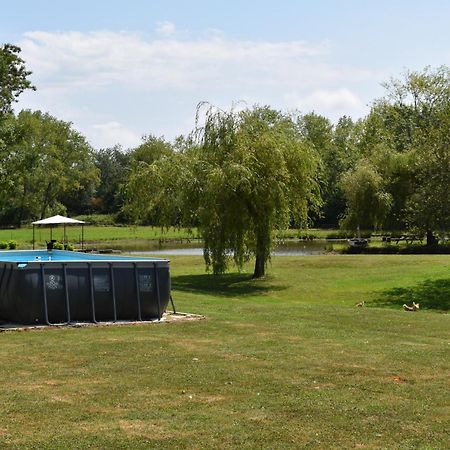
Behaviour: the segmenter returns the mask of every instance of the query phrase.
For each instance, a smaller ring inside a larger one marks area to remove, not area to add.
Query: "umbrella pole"
[[[32,227],[33,231],[33,243],[32,241],[33,246],[34,247],[32,247],[34,251],[35,247],[35,226],[34,223]]]
[[[81,247],[83,251],[84,249],[84,224],[82,224],[82,234]]]

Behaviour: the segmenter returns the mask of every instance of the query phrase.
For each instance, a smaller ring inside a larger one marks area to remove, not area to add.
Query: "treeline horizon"
[[[396,230],[411,230],[425,234],[449,231],[450,139],[450,79],[448,66],[436,68],[428,67],[419,72],[406,72],[398,79],[392,79],[385,84],[385,96],[374,100],[367,116],[356,120],[344,115],[334,123],[325,116],[312,112],[304,114],[273,110],[270,106],[255,106],[247,108],[244,114],[257,116],[270,127],[280,127],[276,139],[284,139],[284,132],[290,135],[289,145],[300,145],[307,161],[315,167],[308,173],[314,186],[314,199],[307,197],[307,211],[300,219],[289,217],[290,226],[341,227],[345,229]],[[151,134],[143,136],[141,145],[124,150],[119,143],[113,147],[94,150],[83,135],[74,129],[71,123],[60,120],[46,112],[26,110],[15,113],[11,106],[24,89],[33,89],[25,63],[19,57],[20,49],[7,44],[0,47],[1,106],[0,111],[0,226],[18,226],[55,214],[81,215],[96,214],[111,214],[117,223],[167,224],[167,217],[161,220],[162,209],[156,204],[149,208],[144,207],[136,214],[135,202],[139,200],[139,189],[132,184],[137,174],[178,154],[190,155],[190,149],[205,144],[196,137],[207,124],[202,122],[188,135],[169,141]],[[198,218],[194,214],[190,225],[175,213],[171,218],[174,226],[187,225],[196,226]],[[237,119],[231,126],[242,126],[242,114],[231,110],[223,112]],[[153,187],[140,179],[147,203]],[[283,128],[280,124],[288,122],[289,126]],[[9,82],[13,76],[17,84]]]

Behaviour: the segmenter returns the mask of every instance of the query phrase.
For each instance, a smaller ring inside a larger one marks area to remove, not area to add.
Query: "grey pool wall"
[[[54,250],[47,251],[0,252],[0,321],[22,324],[56,324],[76,322],[133,321],[159,319],[165,311],[170,299],[170,281],[169,260],[160,259],[99,255]]]

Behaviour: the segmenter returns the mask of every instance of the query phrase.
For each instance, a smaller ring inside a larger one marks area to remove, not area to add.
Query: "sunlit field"
[[[449,340],[450,256],[329,256],[275,257],[264,280],[250,280],[251,271],[215,277],[205,274],[201,257],[176,257],[172,258],[173,294],[177,309],[206,316],[200,321],[133,326],[50,329],[39,331],[0,333],[1,406],[0,444],[2,448],[269,448],[292,448],[447,449],[449,434],[448,379],[450,355]],[[403,312],[402,303],[420,302],[419,312]],[[364,300],[364,307],[354,306]]]

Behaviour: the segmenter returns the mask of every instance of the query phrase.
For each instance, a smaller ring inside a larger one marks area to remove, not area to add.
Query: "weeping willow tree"
[[[355,230],[360,227],[364,229],[377,229],[381,228],[392,204],[392,195],[385,191],[385,182],[382,177],[369,162],[363,160],[352,170],[347,171],[342,177],[341,181],[341,185],[347,204],[346,212],[341,222],[342,228]]]
[[[317,180],[318,159],[313,149],[303,140],[297,127],[290,117],[265,107],[257,107],[239,112],[225,111],[209,106],[204,111],[204,124],[196,128],[187,145],[169,157],[164,158],[150,165],[144,165],[130,177],[129,190],[131,208],[141,213],[146,209],[159,208],[161,225],[167,225],[175,223],[185,226],[196,226],[204,241],[204,256],[206,264],[215,273],[223,273],[233,261],[239,268],[254,255],[255,259],[254,278],[263,277],[273,245],[275,231],[287,228],[292,221],[299,225],[307,225],[309,209],[317,210],[320,205],[320,197]]]

